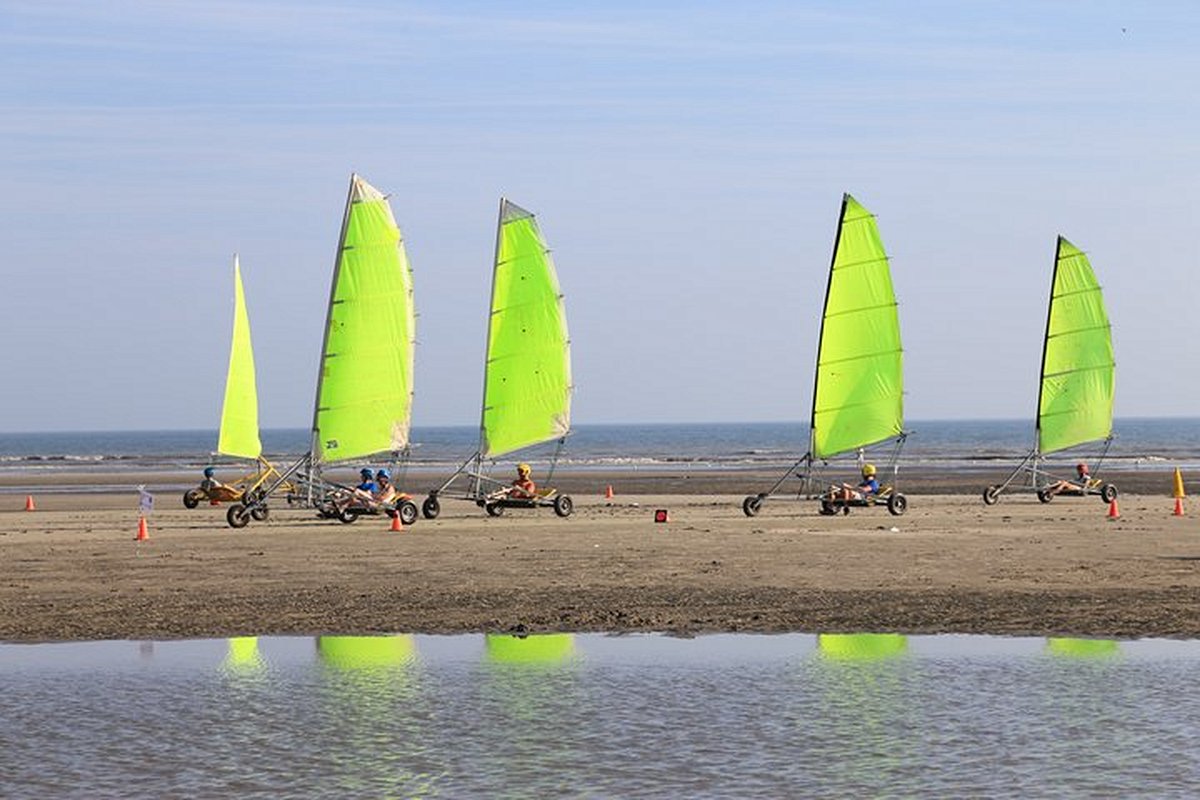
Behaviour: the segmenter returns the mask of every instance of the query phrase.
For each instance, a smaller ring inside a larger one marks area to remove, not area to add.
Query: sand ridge
[[[391,632],[544,631],[663,631],[681,634],[722,631],[834,631],[965,632],[1107,636],[1200,636],[1200,519],[1173,516],[1170,497],[1123,495],[1120,520],[1109,521],[1098,498],[1060,498],[1045,506],[1028,496],[1007,497],[992,509],[970,496],[913,496],[908,514],[897,518],[878,508],[835,517],[818,516],[812,503],[772,501],[756,519],[742,515],[739,495],[576,497],[576,514],[564,521],[547,510],[488,518],[470,503],[446,501],[442,516],[391,534],[385,517],[364,518],[351,526],[317,519],[310,510],[273,509],[271,520],[235,532],[224,525],[225,507],[176,508],[164,495],[150,521],[151,541],[136,545],[136,498],[63,494],[40,497],[38,512],[0,511],[0,640],[37,640]],[[653,523],[655,508],[669,508],[670,523]],[[23,498],[8,496],[4,507],[16,509]]]

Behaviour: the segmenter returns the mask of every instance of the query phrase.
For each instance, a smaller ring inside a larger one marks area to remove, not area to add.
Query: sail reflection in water
[[[0,647],[0,784],[6,798],[86,797],[468,797],[1127,796],[1193,796],[1200,783],[1200,732],[1193,722],[1200,717],[1200,642],[837,635],[705,636],[689,639],[646,636],[553,635],[544,637],[402,636],[238,639],[155,643],[151,656],[135,641]]]

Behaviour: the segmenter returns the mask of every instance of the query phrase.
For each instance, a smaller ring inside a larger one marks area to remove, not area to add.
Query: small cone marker
[[[654,523],[665,523],[670,522],[668,510],[664,509],[659,509],[654,512]]]
[[[36,510],[34,500],[32,495],[27,495],[25,502],[24,510],[27,512],[31,512]]]
[[[1107,514],[1107,518],[1111,520],[1120,519],[1120,514],[1118,504],[1116,499],[1114,498],[1110,503]]]
[[[398,510],[391,519],[390,531],[395,532],[401,532],[404,530],[402,521]]]
[[[1177,496],[1175,499],[1175,505],[1173,515],[1176,516],[1183,516],[1184,514],[1182,498]]]
[[[1181,471],[1177,466],[1174,473],[1174,479],[1173,496],[1176,498],[1182,498],[1186,496]]]
[[[135,541],[145,541],[149,539],[147,522],[144,516],[139,517],[139,521],[137,533],[135,537]]]
[[[605,498],[609,500],[614,499],[614,494],[613,490],[612,485],[607,485],[605,493]]]

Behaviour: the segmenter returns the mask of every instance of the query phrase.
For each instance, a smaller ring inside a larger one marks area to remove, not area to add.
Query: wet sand
[[[469,503],[446,500],[442,515],[392,534],[386,517],[366,517],[351,526],[316,519],[311,511],[274,509],[270,520],[236,532],[224,525],[225,506],[184,510],[174,494],[161,494],[150,522],[150,542],[135,544],[136,494],[42,493],[35,513],[21,511],[23,495],[0,495],[0,639],[18,641],[324,633],[522,631],[664,631],[683,635],[719,631],[875,631],[1127,637],[1200,637],[1200,518],[1174,517],[1166,483],[1161,494],[1121,495],[1119,520],[1109,521],[1099,498],[1059,498],[1044,506],[1028,495],[1011,495],[989,509],[974,495],[911,495],[909,512],[898,518],[878,508],[835,517],[818,516],[814,504],[772,500],[757,518],[746,518],[727,478],[724,494],[618,494],[610,504],[596,493],[576,494],[576,514],[564,521],[546,509],[490,519]],[[655,508],[669,509],[670,523],[652,522]]]

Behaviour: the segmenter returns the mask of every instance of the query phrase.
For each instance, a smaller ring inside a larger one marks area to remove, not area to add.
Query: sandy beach
[[[364,518],[351,526],[316,519],[312,511],[275,508],[269,521],[235,532],[224,525],[224,506],[186,510],[164,489],[150,518],[150,541],[135,544],[136,495],[46,490],[36,496],[38,511],[24,512],[22,494],[0,495],[0,639],[14,641],[383,632],[550,631],[664,631],[683,635],[719,631],[851,631],[944,632],[1115,637],[1200,637],[1200,519],[1172,516],[1173,502],[1167,493],[1121,495],[1119,520],[1109,520],[1098,498],[1060,498],[1044,506],[1028,495],[1014,495],[987,509],[974,494],[911,494],[908,514],[895,518],[882,509],[822,518],[811,503],[772,501],[758,518],[746,519],[727,475],[722,493],[619,493],[610,503],[596,492],[575,492],[576,513],[564,521],[549,511],[510,513],[493,520],[469,503],[446,501],[442,516],[390,533],[386,517]],[[652,521],[657,508],[669,509],[669,523]]]

